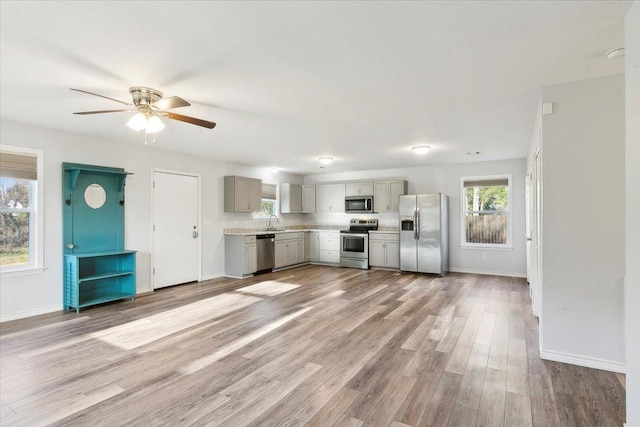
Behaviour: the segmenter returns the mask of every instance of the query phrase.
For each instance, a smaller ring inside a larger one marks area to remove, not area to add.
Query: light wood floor
[[[1,366],[1,425],[55,425],[94,426],[135,425],[394,426],[621,426],[624,419],[625,390],[615,374],[540,360],[537,321],[532,315],[525,280],[452,273],[443,278],[385,271],[368,271],[317,266],[306,266],[244,280],[225,279],[169,288],[129,301],[104,305],[79,312],[62,312],[2,324],[0,332]]]

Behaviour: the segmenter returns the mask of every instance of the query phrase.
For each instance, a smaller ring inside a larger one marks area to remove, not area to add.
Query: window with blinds
[[[22,152],[15,147],[11,151],[3,146],[0,151],[0,271],[4,272],[25,269],[37,266],[40,257],[36,251],[39,229],[38,224],[41,223],[38,213],[38,182],[42,177],[38,175],[39,157],[38,150],[26,150]]]
[[[510,207],[511,175],[501,175],[503,176],[465,177],[461,178],[462,202],[462,224],[461,237],[463,246],[508,247],[511,243],[511,211]]]
[[[277,185],[273,184],[262,183],[262,197],[261,202],[260,211],[254,213],[253,216],[254,219],[260,219],[264,220],[269,218],[272,215],[277,215]]]

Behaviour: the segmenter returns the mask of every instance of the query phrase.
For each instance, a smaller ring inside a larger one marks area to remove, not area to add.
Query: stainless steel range
[[[365,269],[369,269],[369,263],[368,256],[369,252],[368,243],[368,231],[378,229],[378,219],[350,219],[350,228],[347,230],[341,230],[340,235],[340,266]]]

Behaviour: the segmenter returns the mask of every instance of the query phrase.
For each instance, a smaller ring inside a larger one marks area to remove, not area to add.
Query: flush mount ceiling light
[[[606,53],[606,57],[611,60],[620,58],[625,56],[625,49],[624,47],[620,47],[609,51]]]
[[[321,164],[326,165],[330,164],[333,160],[333,158],[331,157],[326,156],[322,156],[318,158],[318,159]]]
[[[415,153],[421,155],[425,154],[430,150],[430,146],[424,145],[418,145],[420,146],[415,146],[411,148]]]
[[[276,167],[272,167],[267,170],[273,174],[277,174],[279,171],[280,170]]]

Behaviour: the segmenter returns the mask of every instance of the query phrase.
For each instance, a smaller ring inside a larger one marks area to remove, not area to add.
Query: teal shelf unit
[[[64,241],[63,270],[63,306],[65,310],[75,309],[77,313],[82,308],[98,304],[130,298],[133,302],[136,294],[136,251],[124,248],[124,231],[125,185],[127,177],[132,174],[120,168],[72,163],[63,163],[63,237]],[[105,195],[102,204],[89,206],[86,196],[87,188],[101,186]]]
[[[64,310],[75,309],[78,313],[81,308],[107,302],[130,298],[133,302],[136,293],[135,262],[136,251],[130,250],[118,250],[89,253],[68,254],[64,255],[65,284],[64,289]]]

